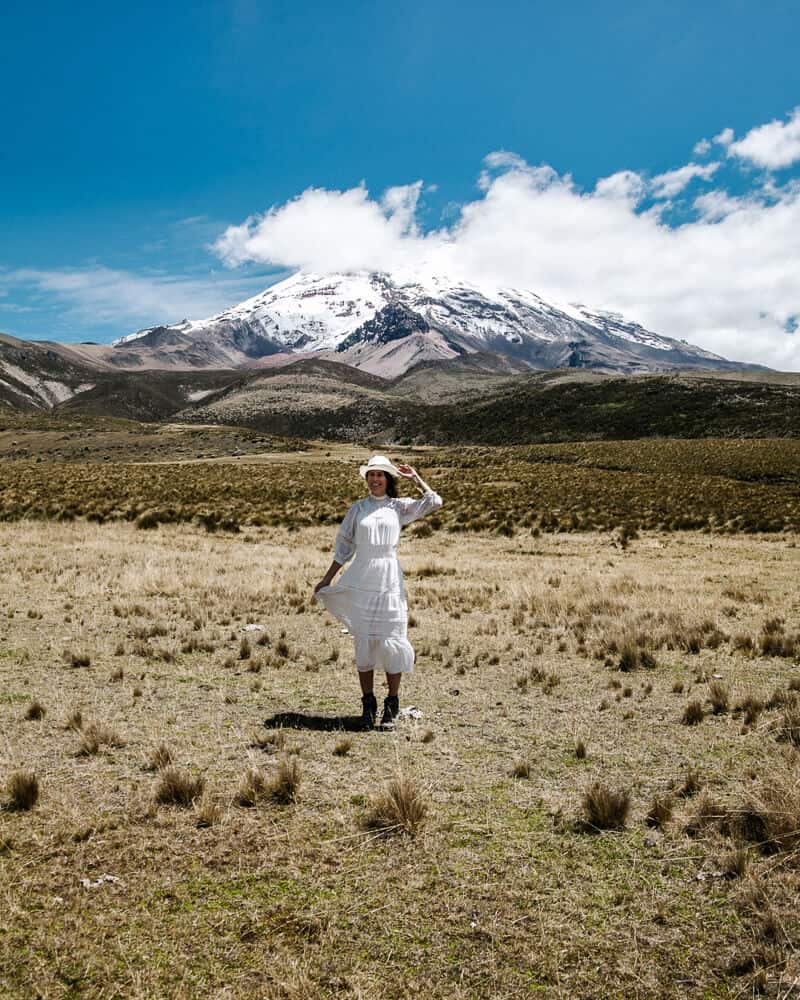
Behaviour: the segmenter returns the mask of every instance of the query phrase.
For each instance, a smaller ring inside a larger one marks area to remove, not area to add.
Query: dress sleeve
[[[432,490],[427,492],[418,500],[414,500],[410,498],[401,498],[400,522],[403,527],[441,507],[443,502],[441,496]]]
[[[342,565],[349,561],[355,552],[356,546],[355,539],[356,519],[358,503],[354,503],[347,512],[340,526],[336,539],[334,557],[335,561]]]

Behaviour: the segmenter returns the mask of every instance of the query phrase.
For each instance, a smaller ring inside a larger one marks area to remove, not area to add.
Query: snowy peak
[[[322,275],[300,272],[251,298],[212,317],[144,330],[115,342],[121,365],[133,364],[132,356],[154,351],[159,364],[183,364],[187,366],[251,366],[268,357],[321,352],[378,375],[394,377],[423,360],[442,360],[479,352],[510,356],[518,366],[538,369],[577,367],[630,372],[706,367],[744,367],[684,343],[654,333],[616,314],[590,310],[584,306],[549,303],[532,291],[508,288],[483,288],[440,275],[394,274],[367,272]]]

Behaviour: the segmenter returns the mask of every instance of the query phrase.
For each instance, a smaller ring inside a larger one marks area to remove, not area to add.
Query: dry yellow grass
[[[311,588],[329,562],[334,528],[249,527],[237,535],[209,534],[198,525],[162,525],[157,532],[78,522],[0,524],[0,789],[18,772],[35,772],[40,796],[31,811],[0,810],[0,982],[3,996],[471,998],[476,997],[729,997],[749,995],[758,983],[783,996],[799,972],[798,867],[790,813],[776,813],[774,789],[796,786],[797,752],[788,733],[800,669],[792,656],[763,656],[759,644],[766,622],[780,618],[784,636],[797,632],[797,536],[641,535],[622,549],[604,534],[433,535],[401,541],[419,663],[401,691],[401,703],[419,705],[423,718],[402,720],[396,731],[349,734],[319,728],[264,730],[262,720],[284,712],[316,719],[358,714],[360,703],[348,636],[309,599]],[[414,840],[382,836],[364,823],[370,805],[400,772],[425,793],[426,816]],[[584,793],[596,783],[631,792],[626,826],[620,831],[581,832]],[[153,793],[165,763],[206,783],[192,809],[159,804]],[[698,821],[698,799],[679,794],[688,772],[697,775],[715,808]],[[289,772],[303,775],[299,795],[278,803],[267,789]],[[236,804],[244,776],[258,776],[251,809]],[[684,708],[695,699],[706,707],[701,725],[681,725]],[[618,669],[624,648],[648,653],[631,670]],[[770,843],[761,850],[751,813],[764,824]],[[81,741],[94,735],[98,752],[80,755]],[[512,776],[518,761],[530,762],[526,781]],[[35,700],[48,710],[35,720],[26,716]],[[724,686],[728,711],[712,710]]]

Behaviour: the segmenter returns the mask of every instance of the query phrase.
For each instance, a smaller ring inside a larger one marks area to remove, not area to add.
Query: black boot
[[[362,696],[362,704],[361,727],[364,731],[373,729],[376,721],[377,713],[377,701],[373,692]]]
[[[395,728],[395,721],[399,713],[399,697],[389,695],[384,700],[383,711],[379,727],[383,730],[390,730]]]

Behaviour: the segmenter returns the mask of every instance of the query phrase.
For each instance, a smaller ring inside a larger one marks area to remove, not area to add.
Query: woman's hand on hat
[[[396,468],[400,475],[404,477],[414,479],[419,477],[416,471],[412,466],[405,464],[397,464]]]

